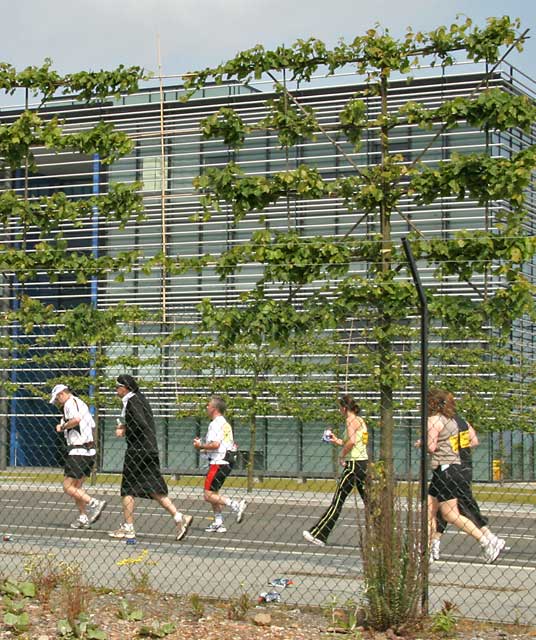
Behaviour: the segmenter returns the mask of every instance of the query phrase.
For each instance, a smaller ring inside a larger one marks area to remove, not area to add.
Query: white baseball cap
[[[50,404],[54,404],[58,395],[60,392],[68,390],[67,386],[63,384],[56,384],[52,390],[52,396],[51,394]]]

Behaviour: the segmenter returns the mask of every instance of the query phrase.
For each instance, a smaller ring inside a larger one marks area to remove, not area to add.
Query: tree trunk
[[[390,369],[390,357],[393,348],[390,338],[385,337],[379,340],[380,374],[380,418],[381,434],[380,457],[383,462],[388,486],[392,485],[393,475],[393,432],[394,428],[393,409],[393,391],[391,386],[384,382]],[[392,264],[391,214],[384,196],[380,208],[380,226],[382,242],[381,263],[381,275],[386,275],[390,272]],[[382,75],[380,83],[381,111],[383,120],[380,132],[381,160],[382,168],[387,163],[389,154],[389,131],[386,120],[388,114],[387,91],[388,85],[386,76]],[[385,330],[389,329],[391,321],[388,315],[380,308],[380,326]],[[382,177],[382,191],[385,195],[390,187],[386,180]]]
[[[247,467],[247,492],[251,493],[253,489],[254,475],[255,452],[256,446],[256,432],[257,428],[256,413],[256,396],[253,396],[253,410],[250,416],[250,434],[249,451]]]

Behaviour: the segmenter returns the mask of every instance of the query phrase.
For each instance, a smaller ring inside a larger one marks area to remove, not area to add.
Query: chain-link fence
[[[266,420],[257,436],[252,487],[248,487],[245,465],[249,452],[241,448],[238,423],[232,441],[238,443],[238,458],[228,478],[217,450],[195,449],[213,441],[214,433],[207,434],[209,423],[219,417],[169,421],[159,415],[156,396],[129,410],[133,395],[97,417],[97,431],[93,431],[97,463],[92,470],[93,442],[85,451],[76,446],[92,433],[75,421],[85,414],[86,403],[78,399],[78,409],[58,407],[74,402],[69,391],[61,389],[56,409],[49,409],[44,400],[33,400],[36,414],[19,416],[16,432],[3,428],[11,461],[2,471],[2,574],[20,578],[41,556],[79,564],[90,584],[114,588],[145,580],[160,591],[232,598],[243,591],[254,597],[262,592],[279,591],[282,602],[318,605],[364,598],[376,574],[365,571],[364,562],[375,562],[373,537],[386,514],[379,511],[369,536],[363,501],[353,486],[360,483],[359,464],[348,455],[343,467],[339,459],[345,435],[323,437],[324,424],[295,424]],[[437,609],[447,600],[455,604],[462,615],[493,620],[535,622],[534,588],[533,491],[528,483],[501,480],[496,464],[490,470],[493,482],[471,484],[470,467],[461,466],[460,455],[477,441],[465,420],[431,413],[428,446],[437,447],[432,459],[431,501],[433,518],[428,585],[430,609]],[[403,575],[415,581],[419,600],[426,590],[419,563],[419,484],[400,472],[411,445],[413,460],[418,463],[417,430],[400,431],[394,460],[397,476],[393,538],[403,539],[400,547],[393,541],[392,556],[402,557],[413,547],[414,571]],[[282,577],[293,581],[292,588],[270,587],[269,582]],[[122,425],[139,435],[139,441],[121,432]],[[225,498],[214,510],[210,493]],[[154,495],[155,499],[134,498],[133,505],[129,495]],[[481,447],[487,447],[486,436],[480,433]],[[483,466],[477,445],[474,456]],[[84,482],[71,477],[88,475]],[[155,411],[154,423],[148,406]],[[407,581],[403,591],[413,588]]]
[[[4,246],[0,335],[0,468],[3,541],[0,572],[15,578],[39,572],[44,563],[74,562],[91,584],[108,588],[147,584],[160,591],[226,597],[274,591],[283,602],[317,605],[361,600],[380,617],[395,606],[398,615],[452,601],[463,615],[505,621],[535,622],[531,483],[536,475],[533,405],[534,322],[529,312],[533,274],[534,194],[524,159],[535,143],[530,124],[516,126],[463,115],[487,89],[500,89],[502,98],[525,95],[518,107],[522,113],[535,96],[534,82],[507,66],[481,63],[435,74],[428,66],[416,70],[421,77],[394,79],[387,91],[343,69],[327,78],[320,69],[298,81],[281,66],[275,76],[210,82],[188,96],[183,84],[151,87],[104,99],[102,88],[89,104],[69,75],[66,93],[55,97],[56,75],[41,88],[48,98],[29,104],[33,88],[42,86],[29,70],[4,85],[24,94],[23,103],[2,112],[5,133],[0,190]],[[419,338],[415,292],[398,241],[414,233],[419,238],[418,261],[427,295],[441,301],[430,330],[430,380],[463,396],[460,422],[437,405],[430,413],[428,440],[419,446]],[[502,173],[521,179],[517,190],[505,195],[507,178],[484,194],[478,187]],[[420,460],[430,449],[431,478],[419,478]],[[211,393],[222,394],[230,410],[213,412]],[[346,392],[362,405],[360,412],[337,401]],[[308,123],[289,136],[286,128],[306,114]],[[20,149],[20,127],[38,131]],[[244,146],[231,149],[227,144],[232,128]],[[96,133],[119,154],[108,159]],[[462,426],[465,413],[472,418],[478,436]],[[470,169],[465,182],[447,172]],[[471,469],[461,461],[463,450],[471,450]],[[473,152],[480,149],[484,157],[474,166]],[[389,213],[378,204],[392,198]]]

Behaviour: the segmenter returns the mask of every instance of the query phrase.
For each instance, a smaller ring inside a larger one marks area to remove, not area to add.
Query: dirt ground
[[[526,640],[536,637],[536,628],[457,620],[453,630],[443,633],[432,631],[430,622],[398,634],[391,630],[382,633],[360,628],[350,631],[348,621],[343,612],[297,609],[274,603],[260,605],[245,598],[229,602],[204,600],[194,595],[189,598],[163,595],[149,591],[142,593],[88,592],[70,598],[64,593],[51,592],[46,598],[26,599],[24,609],[28,614],[30,621],[29,627],[18,631],[5,623],[6,601],[2,605],[2,619],[0,623],[0,639],[45,640],[77,637],[58,632],[58,620],[67,616],[67,611],[76,612],[77,608],[88,612],[88,625],[82,638],[96,638],[96,629],[109,640],[128,640],[141,637],[155,638],[162,637],[171,640],[321,640],[346,637],[370,640],[422,640],[446,638],[456,638],[460,640]]]

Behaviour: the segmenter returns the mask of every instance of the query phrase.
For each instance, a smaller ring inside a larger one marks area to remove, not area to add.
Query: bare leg
[[[428,507],[429,529],[429,544],[433,540],[436,535],[436,525],[437,521],[436,518],[439,506],[438,500],[434,497],[429,495],[428,498]]]
[[[74,500],[78,508],[81,515],[85,515],[85,507],[91,502],[91,498],[85,491],[82,486],[85,478],[77,479],[64,476],[63,485],[64,492]]]
[[[173,503],[169,497],[159,494],[152,494],[152,498],[160,504],[171,516],[175,517],[178,511]]]
[[[211,504],[214,514],[221,513],[224,506],[227,506],[227,500],[216,492],[204,489],[204,499]]]
[[[457,499],[456,498],[440,503],[439,508],[444,519],[480,542],[484,536],[484,534],[471,520],[460,514],[457,503]]]
[[[133,525],[134,517],[134,498],[131,496],[123,496],[122,498],[124,518],[124,522],[127,524]]]

